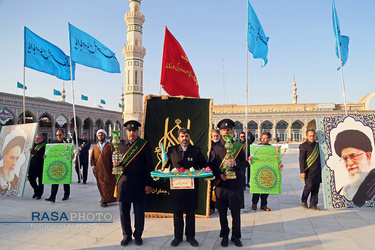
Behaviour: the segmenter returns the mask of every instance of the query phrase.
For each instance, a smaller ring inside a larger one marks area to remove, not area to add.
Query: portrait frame
[[[22,151],[17,163],[14,168],[14,173],[18,180],[14,186],[11,185],[5,192],[0,193],[1,197],[3,196],[16,197],[22,197],[24,192],[25,185],[27,178],[30,160],[30,153],[29,149],[33,147],[35,135],[37,131],[38,127],[38,123],[29,123],[27,124],[11,125],[7,126],[3,126],[0,135],[0,153],[3,157],[3,150],[10,141],[14,138],[20,136],[25,139],[25,143]],[[3,158],[0,163],[0,167],[3,167]]]
[[[365,134],[370,140],[372,148],[372,156],[371,163],[374,167],[375,159],[374,135],[375,133],[375,115],[370,114],[368,115],[359,115],[318,117],[317,120],[318,139],[320,147],[322,174],[324,206],[326,209],[343,208],[352,208],[357,207],[355,203],[339,192],[343,187],[349,183],[349,176],[345,167],[338,156],[335,151],[334,145],[337,135],[341,132],[348,130],[358,130]],[[375,196],[364,202],[363,207],[375,207]]]

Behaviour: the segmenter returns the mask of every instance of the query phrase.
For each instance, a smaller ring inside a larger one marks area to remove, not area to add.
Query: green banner
[[[149,141],[153,150],[154,171],[162,168],[162,152],[161,147],[163,146],[166,153],[168,147],[178,144],[178,137],[177,132],[182,126],[191,130],[191,143],[196,146],[200,147],[203,154],[207,160],[207,154],[209,142],[209,134],[211,127],[211,109],[212,101],[209,99],[191,98],[169,97],[166,100],[159,96],[147,96],[145,103],[145,109],[143,129],[143,138]],[[147,195],[146,202],[146,212],[155,213],[171,213],[169,197],[169,179],[165,180],[159,180],[154,182],[154,188],[152,194]],[[207,206],[209,197],[207,197],[207,181],[200,177],[199,184],[199,191],[198,208],[195,213],[198,215],[203,215],[207,216]]]
[[[250,157],[252,157],[251,165],[250,170],[250,193],[269,194],[280,194],[281,192],[282,181],[281,174],[281,170],[278,165],[281,164],[281,155],[280,148],[271,146],[257,145],[259,146],[250,146]]]
[[[47,144],[45,152],[46,157],[44,160],[43,171],[42,184],[72,184],[72,166],[73,162],[72,158],[74,146],[73,144],[61,143],[57,143],[55,144]]]

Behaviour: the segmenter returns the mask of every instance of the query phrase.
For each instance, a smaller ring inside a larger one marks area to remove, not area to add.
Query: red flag
[[[179,43],[165,26],[165,31],[162,66],[161,80],[160,84],[164,87],[163,88],[169,95],[176,96],[182,95],[188,97],[194,97],[199,98],[199,88],[196,76],[190,63],[187,56]]]

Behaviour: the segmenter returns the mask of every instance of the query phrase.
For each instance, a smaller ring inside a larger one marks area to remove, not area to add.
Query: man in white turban
[[[106,139],[107,135],[106,131],[100,128],[97,132],[98,142],[93,148],[90,160],[93,172],[97,180],[97,184],[98,188],[101,198],[100,202],[102,207],[106,207],[108,203],[115,202],[116,198],[113,196],[115,188],[116,180],[115,176],[112,173],[112,166],[113,168],[112,159],[112,155],[114,151],[113,145]]]

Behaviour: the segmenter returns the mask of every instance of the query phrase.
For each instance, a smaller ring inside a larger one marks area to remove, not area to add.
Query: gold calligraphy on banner
[[[177,63],[177,65],[174,65],[174,64],[170,62],[171,63],[166,63],[165,67],[166,69],[170,69],[174,70],[179,73],[184,73],[188,78],[192,78],[195,82],[197,86],[198,84],[197,79],[194,73],[189,70],[186,70],[182,68],[181,69],[180,62]],[[189,61],[186,56],[185,58],[183,55],[181,56],[188,64],[189,62]]]
[[[176,134],[178,130],[182,128],[180,125],[181,124],[181,120],[176,118],[175,123],[176,124],[172,129],[168,130],[169,118],[168,116],[165,120],[164,135],[159,141],[158,145],[155,149],[155,153],[157,154],[158,162],[155,167],[155,172],[159,167],[162,162],[163,157],[162,152],[162,147],[164,148],[164,152],[167,152],[167,149],[171,146],[173,146],[179,144],[178,140],[174,135],[174,130]],[[188,118],[186,129],[190,129],[191,122]],[[190,140],[190,144],[194,145],[194,141]]]

